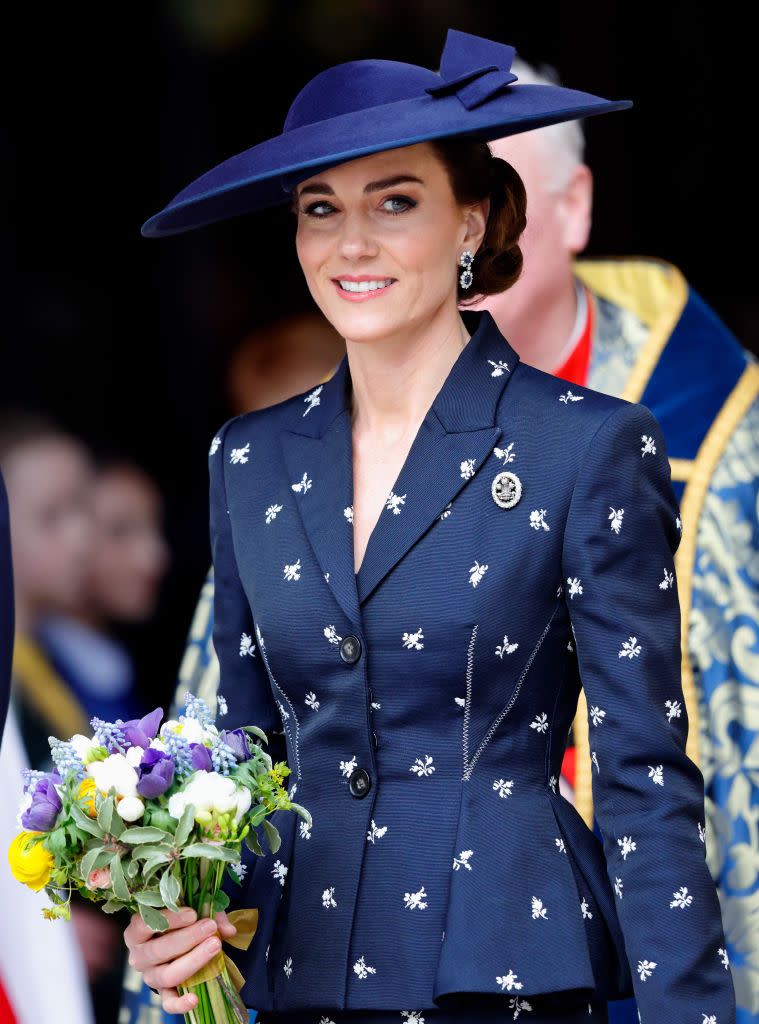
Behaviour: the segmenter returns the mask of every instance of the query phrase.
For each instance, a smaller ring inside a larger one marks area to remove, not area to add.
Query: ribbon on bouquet
[[[183,987],[195,986],[213,979],[221,975],[226,967],[230,977],[238,993],[246,981],[234,962],[222,949],[206,964],[188,979],[182,983]],[[259,912],[257,908],[242,908],[230,912],[227,916],[229,921],[236,927],[237,933],[233,936],[221,940],[238,949],[247,950],[257,929]]]

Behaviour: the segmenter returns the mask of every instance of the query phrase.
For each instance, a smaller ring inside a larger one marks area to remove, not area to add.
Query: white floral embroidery
[[[546,509],[535,509],[530,512],[530,525],[537,530],[542,529],[549,532],[550,528],[545,519]]]
[[[494,447],[493,452],[498,459],[502,461],[504,465],[512,462],[515,458],[515,454],[512,450],[515,442],[511,441],[506,447],[507,448]]]
[[[594,705],[592,705],[589,712],[593,725],[597,727],[598,725],[602,723],[603,719],[606,715],[606,711]]]
[[[597,755],[595,749],[591,753],[591,760],[595,767],[598,773],[600,773],[600,768],[598,762]]]
[[[226,715],[228,712],[228,706],[225,698],[221,694],[217,694],[218,713],[222,716]]]
[[[330,643],[337,645],[343,639],[336,631],[334,624],[324,627],[324,635]]]
[[[663,590],[674,588],[674,574],[665,567],[664,570],[664,576],[663,580],[659,582],[659,588]]]
[[[310,839],[311,835],[311,825],[307,822],[301,820],[299,823],[300,834],[301,838]]]
[[[353,524],[354,519],[353,518],[353,506],[351,505],[343,509],[343,513],[348,523]]]
[[[244,447],[237,448],[233,448],[230,454],[230,463],[235,464],[243,464],[249,461],[247,456],[250,450],[250,445],[248,441]]]
[[[471,478],[474,474],[474,465],[477,459],[473,458],[469,458],[460,463],[460,475],[464,480]]]
[[[641,648],[637,643],[637,637],[631,635],[628,640],[623,642],[622,647],[618,653],[618,657],[627,657],[631,659],[640,654]]]
[[[533,919],[541,918],[546,919],[547,917],[547,909],[543,904],[542,900],[532,895],[531,906],[531,913]]]
[[[500,985],[502,990],[507,988],[510,992],[512,988],[519,990],[523,987],[523,984],[517,980],[517,974],[510,968],[506,975],[496,977],[496,982]]]
[[[672,908],[678,907],[683,909],[691,905],[693,898],[692,894],[689,894],[687,887],[683,886],[673,893],[673,898],[669,905]]]
[[[702,1012],[702,1020],[701,1024],[718,1024],[716,1015],[707,1015]]]
[[[536,715],[534,721],[530,723],[530,728],[535,729],[538,733],[542,733],[548,731],[548,718],[547,713],[543,712]]]
[[[314,710],[318,711],[320,703],[313,691],[309,691],[305,696],[304,701],[307,706]]]
[[[639,960],[637,967],[638,972],[642,981],[644,981],[653,974],[653,969],[658,965],[656,963],[648,960]]]
[[[610,514],[608,518],[610,521],[610,526],[613,531],[618,534],[621,532],[622,520],[624,513],[624,509],[621,508],[616,510],[610,506]]]
[[[466,698],[464,697],[455,697],[454,699],[455,703],[462,707],[466,707]]]
[[[277,705],[281,715],[282,719],[286,721],[290,716],[287,711],[279,700],[276,700]]]
[[[367,833],[367,841],[374,843],[378,839],[383,837],[387,832],[389,826],[378,827],[373,819],[371,819],[371,825],[370,829]]]
[[[566,853],[566,847],[563,838],[557,836],[554,841],[557,848],[560,852]]]
[[[508,639],[508,635],[504,635],[502,644],[497,646],[494,653],[499,656],[502,660],[504,653],[511,654],[518,648],[519,642],[509,643]]]
[[[301,567],[299,557],[296,562],[291,564],[286,564],[283,571],[285,580],[296,580],[300,579],[300,571]]]
[[[214,436],[211,443],[209,450],[209,455],[214,455],[218,449],[221,443],[221,440],[219,436]]]
[[[353,966],[353,970],[357,974],[359,978],[365,979],[370,974],[376,974],[376,968],[366,964],[363,954]]]
[[[248,870],[248,866],[240,861],[238,862],[232,862],[229,866],[236,878],[241,881],[244,880]]]
[[[682,704],[677,700],[665,700],[665,706],[668,710],[667,713],[667,717],[670,721],[676,717],[681,717],[682,711]]]
[[[292,973],[292,957],[288,957],[286,961],[283,966],[283,968],[289,980]]]
[[[512,795],[513,788],[514,784],[513,780],[505,780],[501,778],[493,781],[492,789],[498,793],[499,797],[505,799]]]
[[[425,1018],[420,1015],[420,1011],[405,1011],[401,1011],[401,1019],[406,1021],[406,1024],[425,1024]]]
[[[393,513],[399,515],[401,510],[400,506],[405,503],[406,494],[400,496],[391,491],[386,500],[386,509],[392,509]]]
[[[378,710],[381,708],[381,704],[378,702],[372,702],[370,707],[374,710]]]
[[[592,919],[593,915],[585,898],[581,896],[581,910],[583,919]]]
[[[580,579],[576,578],[568,577],[566,582],[569,586],[569,594],[571,600],[576,594],[582,594],[583,590]]]
[[[559,396],[559,400],[565,404],[567,404],[571,401],[579,401],[584,399],[584,396],[575,395],[569,388],[566,393]]]
[[[641,439],[644,443],[641,449],[642,458],[647,454],[656,454],[656,448],[653,437],[651,437],[645,434],[641,434]]]
[[[652,778],[655,784],[662,786],[664,785],[663,774],[663,766],[662,764],[655,766],[649,765],[649,778]]]
[[[418,892],[412,893],[406,892],[404,895],[404,902],[407,909],[418,909],[422,910],[427,908],[428,904],[424,899],[427,895],[427,894],[423,885]]]
[[[677,529],[682,531],[682,525],[681,516],[677,515],[675,520]]]
[[[622,879],[615,875],[614,889],[615,893],[620,899],[623,898],[623,891],[622,893],[624,883],[623,883]]]
[[[424,648],[424,644],[420,642],[423,638],[422,626],[414,633],[404,632],[402,636],[402,644],[403,648],[420,650]]]
[[[322,903],[325,908],[336,907],[337,904],[334,898],[335,887],[333,886],[324,890],[322,894]]]
[[[440,513],[439,519],[442,520],[448,517],[451,514],[452,504],[450,501],[441,514]]]
[[[356,756],[354,754],[350,761],[340,761],[340,769],[344,777],[348,777],[357,766]]]
[[[625,836],[621,839],[618,839],[617,842],[621,849],[622,858],[626,860],[628,854],[636,850],[636,842],[629,836]]]
[[[469,862],[473,854],[473,850],[463,850],[458,856],[453,858],[453,870],[459,870],[460,866],[468,870],[472,870],[471,864]]]
[[[284,886],[286,876],[288,872],[288,867],[282,863],[278,858],[271,870],[272,876],[280,882],[281,886]]]
[[[252,636],[248,635],[247,633],[243,632],[240,639],[240,644],[239,653],[241,657],[248,656],[255,656],[256,651]]]
[[[313,481],[308,476],[307,472],[304,472],[302,479],[298,482],[292,484],[291,487],[294,491],[304,493],[311,488]]]
[[[307,405],[307,407],[302,416],[304,416],[314,407],[320,404],[320,393],[324,385],[320,385],[305,396],[303,400]]]
[[[329,582],[329,578],[330,574],[331,573],[328,572],[324,573],[324,578],[326,582]]]
[[[702,843],[705,843],[705,837],[706,833],[705,828],[699,821],[698,824],[698,830],[699,838]]]
[[[470,575],[469,581],[473,587],[476,587],[483,577],[489,566],[487,564],[481,565],[476,559],[469,571]]]
[[[426,754],[423,760],[420,756],[416,758],[414,764],[411,765],[409,770],[415,772],[418,777],[427,776],[431,775],[436,770],[433,764],[433,757]]]
[[[525,999],[518,997],[512,997],[508,1002],[509,1009],[513,1009],[514,1013],[512,1019],[515,1020],[520,1016],[522,1010],[532,1011],[532,1005]]]
[[[723,966],[727,969],[729,965],[729,959],[727,950],[721,947],[718,950],[718,954],[721,958]]]
[[[504,371],[508,371],[509,369],[508,363],[503,360],[495,361],[491,359],[486,360],[493,368],[490,375],[493,377],[498,377],[503,375]]]
[[[268,506],[265,513],[265,520],[266,524],[271,523],[276,517],[278,513],[282,510],[283,506],[278,504],[273,504]]]

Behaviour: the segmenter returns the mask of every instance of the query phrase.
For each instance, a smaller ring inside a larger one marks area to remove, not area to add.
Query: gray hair
[[[545,161],[545,170],[549,176],[545,186],[552,192],[561,192],[566,186],[574,168],[584,162],[585,139],[581,120],[570,120],[535,130],[535,138],[541,141],[550,159]],[[538,69],[518,56],[515,56],[510,69],[519,77],[515,84],[561,85],[560,77],[557,70],[551,65],[543,63]]]

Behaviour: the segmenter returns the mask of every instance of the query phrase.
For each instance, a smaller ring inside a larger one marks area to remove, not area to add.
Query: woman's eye
[[[403,205],[403,209],[388,210],[388,212],[394,215],[402,213],[416,205],[414,201],[407,197],[401,196],[391,196],[384,201],[387,203],[400,203]]]
[[[306,208],[304,212],[308,215],[314,216],[318,218],[323,217],[324,214],[314,212],[319,208],[331,206],[332,205],[325,201],[320,201],[312,204]]]
[[[417,205],[415,201],[407,197],[398,195],[386,198],[382,204],[385,208],[385,212],[395,215],[404,213],[407,209],[412,208]],[[318,219],[324,219],[334,207],[327,201],[319,201],[311,204],[303,211],[306,215],[314,217]],[[391,209],[387,208],[385,204],[400,204],[400,208]],[[326,208],[327,212],[319,212]]]

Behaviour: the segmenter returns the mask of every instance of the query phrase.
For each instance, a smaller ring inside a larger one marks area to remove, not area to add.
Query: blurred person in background
[[[759,362],[736,339],[672,263],[653,257],[577,259],[587,244],[592,222],[593,176],[585,162],[582,122],[572,121],[489,142],[492,151],[513,165],[525,184],[528,197],[527,227],[520,241],[524,256],[523,274],[512,288],[472,306],[488,310],[524,361],[573,383],[648,405],[663,427],[674,488],[681,506],[683,539],[675,560],[682,615],[682,678],[690,727],[687,749],[705,776],[706,859],[718,889],[738,1007],[738,1024],[759,1021],[759,838],[756,825],[759,785],[756,736],[759,731],[759,669],[754,652],[759,638]],[[574,743],[566,752],[560,784],[590,827],[600,836],[593,809],[586,701],[582,692],[573,729]],[[516,57],[512,67],[522,83],[558,84],[554,68],[537,70]],[[611,1023],[638,1022],[634,998],[608,1004]]]
[[[110,456],[97,461],[92,490],[92,529],[90,549],[80,603],[68,613],[46,613],[38,624],[37,635],[53,664],[85,706],[90,719],[94,714],[106,721],[138,719],[150,711],[138,691],[132,655],[112,631],[113,624],[134,624],[147,621],[155,612],[160,588],[169,565],[169,550],[162,531],[163,504],[159,489],[141,468],[125,458]]]

